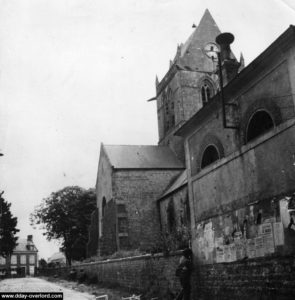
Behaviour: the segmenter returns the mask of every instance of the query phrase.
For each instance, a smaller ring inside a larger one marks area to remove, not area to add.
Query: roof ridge
[[[156,145],[143,145],[145,144],[137,145],[121,144],[104,144],[104,146],[113,146],[128,147],[143,147],[141,146],[148,147],[165,147],[169,148],[168,146],[160,145],[154,144]]]

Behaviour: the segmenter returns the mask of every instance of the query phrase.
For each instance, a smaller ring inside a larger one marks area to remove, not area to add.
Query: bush
[[[81,283],[85,282],[88,278],[87,274],[85,273],[83,269],[81,269],[77,276],[79,284],[80,283]]]
[[[98,278],[96,274],[93,274],[89,275],[87,282],[89,284],[97,284],[98,282]]]
[[[70,270],[70,272],[68,276],[70,280],[76,280],[77,278],[77,271],[75,269],[71,269],[73,270]]]

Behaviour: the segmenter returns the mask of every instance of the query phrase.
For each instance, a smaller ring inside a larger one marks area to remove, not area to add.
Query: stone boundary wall
[[[39,273],[40,275],[51,276],[57,275],[64,278],[68,277],[71,269],[75,269],[78,275],[83,270],[87,275],[88,279],[97,274],[98,281],[101,285],[117,287],[121,287],[132,292],[135,291],[153,296],[154,295],[159,297],[159,293],[164,299],[172,299],[180,291],[181,287],[178,279],[175,275],[175,271],[178,264],[181,253],[180,251],[168,255],[170,256],[164,256],[163,254],[147,255],[125,258],[108,260],[96,262],[71,265],[73,266],[70,268],[57,268],[42,270]]]
[[[205,300],[209,299],[227,300],[231,299],[236,300],[290,300],[295,299],[295,256],[273,256],[248,260],[244,260],[230,263],[218,263],[214,264],[197,266],[194,271],[192,281],[193,295],[192,299]]]
[[[195,266],[192,276],[192,300],[226,300],[230,299],[237,300],[287,300],[295,299],[295,256],[273,256],[261,258],[228,263],[223,263]],[[71,266],[79,272],[82,270],[87,273],[88,277],[97,275],[99,283],[103,285],[124,288],[132,292],[137,291],[137,292],[159,297],[159,299],[172,300],[180,289],[178,279],[175,275],[175,270],[179,261],[180,253],[175,253],[165,257],[161,254],[153,255],[147,255],[129,258],[116,259]],[[70,273],[70,268],[60,268],[56,269],[48,269],[41,272],[41,275],[56,275],[65,277]]]

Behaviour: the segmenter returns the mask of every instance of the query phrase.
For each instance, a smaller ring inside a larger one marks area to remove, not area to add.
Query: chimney
[[[28,235],[27,238],[27,242],[30,242],[28,241],[32,242],[33,240],[33,235]]]
[[[218,43],[220,47],[220,56],[222,72],[223,80],[224,85],[225,85],[235,77],[238,73],[239,67],[240,67],[240,63],[234,58],[232,58],[230,45],[234,40],[234,35],[230,33],[222,33],[216,37],[216,43]]]

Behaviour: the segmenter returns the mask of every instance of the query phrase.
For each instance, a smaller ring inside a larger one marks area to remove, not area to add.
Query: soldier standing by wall
[[[187,248],[188,249],[183,250],[181,258],[178,266],[176,270],[176,276],[179,277],[180,283],[182,287],[182,289],[178,295],[175,300],[182,300],[180,299],[186,300],[190,300],[191,285],[190,284],[190,277],[192,269],[192,253],[191,249]]]

